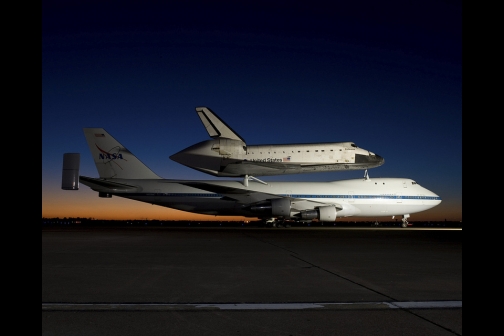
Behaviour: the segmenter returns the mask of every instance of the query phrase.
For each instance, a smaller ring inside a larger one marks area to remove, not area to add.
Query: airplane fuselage
[[[132,189],[116,190],[93,183],[97,180],[81,176],[80,182],[99,192],[130,199],[194,213],[210,215],[232,215],[250,217],[269,217],[271,213],[251,210],[250,204],[265,202],[272,199],[291,198],[289,213],[285,218],[293,218],[296,214],[313,208],[313,202],[320,202],[321,207],[332,203],[341,209],[337,212],[337,217],[359,216],[366,217],[391,216],[414,213],[427,210],[441,203],[441,198],[437,195],[419,185],[413,180],[405,178],[387,178],[357,179],[327,182],[270,182],[266,185],[252,181],[247,188],[239,181],[220,181],[210,180],[197,182],[212,188],[223,188],[224,193],[206,191],[186,185],[187,181],[156,179],[128,180],[114,179],[117,183],[123,183],[130,185]],[[233,198],[227,197],[226,187],[232,190]]]

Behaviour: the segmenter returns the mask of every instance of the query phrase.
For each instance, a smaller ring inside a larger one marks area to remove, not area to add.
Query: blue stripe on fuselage
[[[417,200],[441,200],[441,197],[437,196],[408,196],[400,195],[402,196],[394,195],[325,195],[303,194],[279,194],[278,196],[307,199],[324,199],[328,198],[343,199],[394,199]],[[171,197],[191,197],[214,198],[221,198],[226,195],[211,193],[116,193],[110,193],[120,196],[153,196],[164,197],[162,196]]]

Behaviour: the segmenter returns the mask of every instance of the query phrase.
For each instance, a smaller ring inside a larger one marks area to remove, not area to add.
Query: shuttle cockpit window
[[[417,183],[414,181],[412,181],[412,185],[416,185]]]
[[[357,148],[359,147],[354,143],[351,143],[351,146]]]

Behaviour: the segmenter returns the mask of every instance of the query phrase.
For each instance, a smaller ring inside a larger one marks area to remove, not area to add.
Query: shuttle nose
[[[370,156],[372,162],[376,162],[377,164],[377,166],[379,166],[383,164],[384,164],[384,158],[378,155],[375,154]]]
[[[356,154],[355,161],[356,163],[360,164],[364,164],[368,165],[369,168],[372,168],[380,166],[384,164],[384,158],[380,156],[370,152],[368,153],[370,154],[366,155]]]

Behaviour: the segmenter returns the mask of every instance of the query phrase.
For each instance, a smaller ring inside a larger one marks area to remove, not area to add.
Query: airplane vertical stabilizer
[[[245,140],[234,131],[222,120],[212,111],[206,107],[197,107],[196,110],[202,122],[210,137],[215,138],[225,138],[229,139],[238,140],[245,142]]]
[[[156,174],[102,128],[84,128],[85,136],[96,166],[99,174],[100,178],[144,179],[161,179]]]

